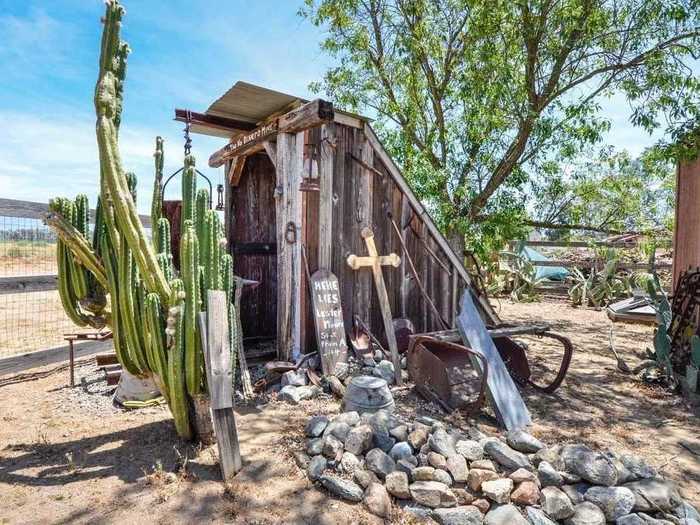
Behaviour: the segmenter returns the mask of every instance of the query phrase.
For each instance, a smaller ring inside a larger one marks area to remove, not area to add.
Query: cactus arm
[[[137,308],[135,299],[136,287],[134,260],[131,250],[125,247],[120,254],[118,262],[118,302],[122,327],[131,360],[138,369],[139,375],[143,375],[148,369],[138,323]]]
[[[159,387],[166,400],[169,400],[169,392],[167,356],[165,348],[164,325],[161,315],[161,303],[158,295],[154,293],[149,293],[144,300],[144,322],[149,368],[154,372],[156,380],[159,382]]]
[[[151,224],[157,227],[159,225],[162,212],[163,186],[162,187],[164,157],[163,146],[163,140],[159,135],[156,139],[156,145],[154,155],[155,173],[151,209]],[[155,251],[158,253],[162,251],[160,244],[160,238],[156,235],[152,235],[153,242]]]
[[[182,175],[182,199],[181,222],[181,231],[185,230],[186,221],[196,222],[196,182],[195,159],[192,155],[187,155],[184,160],[184,167]]]
[[[191,220],[186,220],[181,240],[180,249],[181,259],[180,263],[181,275],[184,285],[186,295],[185,300],[184,320],[185,340],[185,363],[187,390],[192,397],[201,394],[203,358],[198,334],[197,315],[200,309],[199,268],[198,243],[194,225]]]
[[[188,408],[186,396],[185,365],[185,341],[184,314],[185,302],[181,294],[184,294],[182,281],[177,279],[171,282],[172,295],[169,300],[171,304],[167,325],[169,332],[168,375],[170,406],[178,434],[185,439],[191,439],[192,433],[189,421]]]

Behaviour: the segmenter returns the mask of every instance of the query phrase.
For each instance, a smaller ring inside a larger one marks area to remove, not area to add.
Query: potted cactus
[[[118,142],[128,45],[120,39],[120,26],[124,10],[117,0],[109,0],[106,5],[97,84],[94,99],[97,121],[96,129],[100,163],[100,194],[97,202],[95,227],[91,237],[88,231],[88,199],[82,194],[73,200],[60,198],[51,200],[45,221],[58,233],[59,292],[65,312],[78,325],[112,329],[116,355],[125,370],[139,377],[152,377],[168,403],[179,435],[189,440],[197,434],[193,408],[207,403],[206,376],[197,320],[207,290],[225,290],[229,299],[228,311],[231,353],[238,352],[240,343],[238,314],[233,303],[234,289],[241,281],[233,276],[232,257],[226,252],[223,228],[216,212],[207,208],[208,191],[196,189],[195,159],[190,155],[185,157],[182,179],[183,195],[179,273],[172,263],[169,220],[161,215],[163,140],[158,136],[155,151],[155,175],[152,209],[152,239],[148,237],[136,210],[136,177],[123,171]]]

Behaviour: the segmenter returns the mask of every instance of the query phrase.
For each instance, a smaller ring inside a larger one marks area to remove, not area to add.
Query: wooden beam
[[[231,142],[211,155],[209,159],[209,166],[213,168],[221,166],[228,160],[239,155],[246,155],[264,149],[264,142],[277,133],[294,133],[329,122],[333,120],[333,106],[329,102],[317,99],[257,127],[253,130],[233,138]]]
[[[277,240],[277,332],[278,360],[293,361],[300,352],[301,265],[301,235],[302,213],[300,185],[303,173],[304,134],[301,132],[296,134],[280,133],[277,140],[277,186],[280,192],[276,202]]]
[[[232,134],[243,131],[249,131],[255,129],[256,124],[249,122],[231,118],[205,114],[189,111],[190,119],[190,123],[194,125],[198,125],[224,131],[228,131]],[[175,121],[186,122],[188,110],[184,109],[175,109]]]
[[[270,160],[275,168],[277,163],[276,154],[276,144],[267,140],[263,142],[263,146]]]
[[[318,265],[319,269],[331,271],[333,236],[333,175],[335,155],[335,126],[332,122],[321,127],[321,137],[319,171],[319,184],[320,188],[319,205],[319,234]]]
[[[47,203],[20,200],[12,199],[0,198],[0,216],[9,217],[25,218],[43,220],[45,213],[49,212]],[[146,215],[138,215],[144,227],[151,228],[150,216]],[[95,209],[89,210],[89,220],[92,225],[95,221]]]
[[[57,275],[36,275],[32,276],[24,276],[0,277],[0,295],[40,291],[47,291],[57,289]]]
[[[246,155],[240,155],[232,159],[228,176],[229,184],[233,187],[237,187],[240,181],[245,163],[246,159]]]

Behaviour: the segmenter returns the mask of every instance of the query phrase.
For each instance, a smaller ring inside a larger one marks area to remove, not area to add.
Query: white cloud
[[[0,128],[7,130],[5,138],[0,143],[0,196],[42,202],[56,195],[73,196],[78,193],[87,193],[94,205],[99,185],[99,166],[94,126],[94,118],[88,114],[76,115],[70,112],[52,115],[36,115],[0,110]],[[125,170],[134,171],[139,178],[138,202],[140,213],[149,213],[153,170],[153,152],[156,130],[125,124],[120,133],[120,150]],[[182,160],[182,139],[175,133],[165,133],[166,159],[165,168],[166,176],[180,167]],[[213,150],[221,145],[221,141],[201,140],[199,136],[194,136],[195,146],[192,152],[201,159],[199,165],[206,166],[205,159]],[[214,171],[201,168],[211,177],[214,185],[222,178],[221,170]],[[179,187],[176,180],[168,190],[168,195],[176,197]]]

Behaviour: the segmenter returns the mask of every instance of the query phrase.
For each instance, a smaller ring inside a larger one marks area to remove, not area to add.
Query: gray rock
[[[324,488],[333,494],[341,498],[349,501],[358,502],[362,501],[364,495],[362,488],[352,481],[344,479],[334,475],[321,475],[320,481]]]
[[[481,490],[484,496],[495,503],[502,504],[510,502],[510,497],[514,484],[512,480],[508,478],[501,478],[483,482],[481,486]]]
[[[394,381],[394,366],[392,362],[387,360],[381,360],[376,366],[373,371],[373,375],[380,377],[385,380],[390,386]]]
[[[416,425],[413,431],[409,433],[407,440],[412,447],[416,450],[419,450],[423,445],[427,443],[429,435],[429,428],[423,425]]]
[[[283,388],[288,385],[295,386],[304,386],[308,384],[307,376],[305,371],[301,370],[291,370],[283,373],[281,379],[281,384]]]
[[[315,438],[307,440],[306,445],[306,449],[307,453],[311,456],[317,455],[322,453],[323,449],[324,442],[323,438]]]
[[[673,522],[666,520],[656,519],[644,513],[633,513],[621,517],[616,520],[616,525],[674,525]],[[679,525],[686,525],[684,522]],[[691,525],[695,524],[687,524]]]
[[[388,491],[394,497],[401,499],[409,499],[411,496],[409,489],[409,479],[407,473],[400,471],[394,471],[386,476],[385,484]]]
[[[485,437],[486,437],[484,433],[480,431],[477,427],[468,427],[466,432],[467,434],[469,439],[474,440],[478,442]]]
[[[635,501],[633,509],[634,512],[646,512],[650,511],[654,512],[660,509],[664,511],[670,511],[682,503],[682,500],[675,484],[669,481],[658,478],[653,478],[649,479],[644,479],[624,484],[623,486],[631,491],[635,497]]]
[[[408,425],[400,425],[389,430],[389,435],[399,442],[407,441],[408,437]]]
[[[455,447],[454,439],[443,429],[438,429],[432,433],[428,439],[428,444],[433,451],[446,457],[457,453]]]
[[[453,483],[452,477],[450,475],[447,471],[440,469],[435,469],[433,472],[433,480],[443,483],[446,485],[451,487]]]
[[[469,472],[466,460],[461,454],[455,454],[448,457],[446,463],[447,469],[456,483],[464,483],[467,481],[468,473]]]
[[[415,421],[420,424],[424,425],[430,428],[433,424],[437,423],[441,423],[438,420],[429,416],[424,415],[421,415],[417,416]]]
[[[402,369],[406,369],[407,367],[407,360],[406,356],[402,356],[400,360],[400,365]]]
[[[621,462],[634,477],[635,479],[645,479],[657,477],[657,471],[652,467],[641,457],[632,455],[621,455],[619,459]]]
[[[484,446],[484,451],[495,461],[508,470],[516,470],[519,468],[533,469],[532,464],[527,456],[519,452],[514,450],[504,443],[497,440],[488,440]]]
[[[301,397],[300,393],[296,387],[292,385],[287,385],[282,388],[279,392],[277,396],[278,400],[286,402],[290,404],[297,405],[301,401]]]
[[[335,459],[339,457],[342,453],[344,445],[339,439],[332,435],[327,435],[329,436],[324,437],[323,449],[322,451],[323,455],[330,459]]]
[[[564,521],[565,525],[605,525],[606,519],[604,513],[595,504],[588,502],[584,502],[575,506],[574,511],[574,515],[568,518]]]
[[[323,433],[324,438],[330,435],[335,437],[339,440],[343,442],[346,440],[347,436],[350,431],[350,426],[342,421],[337,421],[333,420],[326,427]]]
[[[307,475],[310,480],[314,481],[320,478],[324,471],[326,470],[327,464],[326,458],[320,455],[317,455],[312,458],[309,463],[307,469]]]
[[[629,514],[633,509],[635,502],[635,497],[630,489],[622,487],[606,487],[594,486],[587,490],[584,496],[585,500],[594,504],[600,508],[608,521],[613,521],[622,516]]]
[[[433,511],[429,508],[411,503],[406,504],[401,506],[403,510],[422,520],[430,519],[432,512]]]
[[[472,440],[457,440],[455,447],[456,451],[461,455],[468,461],[475,461],[483,459],[484,452],[483,448],[478,441]]]
[[[573,515],[574,513],[574,507],[571,501],[565,493],[556,487],[547,487],[541,490],[541,506],[543,511],[550,517],[556,520],[563,520]]]
[[[545,447],[538,439],[521,429],[522,430],[517,430],[509,431],[506,435],[506,441],[509,446],[517,451],[524,453],[534,453]]]
[[[561,475],[555,470],[551,464],[546,461],[541,461],[537,468],[538,477],[540,481],[542,487],[553,486],[560,487],[563,483],[563,479]]]
[[[378,362],[383,360],[384,359],[384,355],[382,351],[378,349],[374,351],[373,355],[375,360],[378,361]]]
[[[427,466],[421,466],[413,469],[411,473],[411,478],[415,481],[429,481],[433,480],[433,474],[435,470],[433,467]]]
[[[563,470],[562,469],[559,473],[563,480],[564,484],[570,484],[568,485],[580,483],[583,481],[579,475],[570,473]]]
[[[563,485],[561,488],[575,505],[581,503],[585,500],[585,494],[590,487],[592,486],[587,483],[575,483],[577,484]]]
[[[413,456],[413,451],[411,447],[407,442],[403,441],[395,444],[391,449],[389,453],[390,457],[396,461],[407,458]]]
[[[365,424],[363,425],[359,425],[351,429],[348,433],[345,440],[345,449],[350,452],[356,455],[361,455],[366,450],[371,447],[373,440],[373,431],[370,425]]]
[[[388,430],[384,429],[383,430],[375,428],[374,431],[374,437],[373,442],[375,447],[380,449],[388,453],[397,441],[389,435]]]
[[[627,468],[620,460],[616,454],[611,451],[602,453],[612,461],[614,465],[617,472],[617,484],[620,485],[627,482],[637,479]]]
[[[387,475],[395,470],[395,463],[392,458],[379,448],[374,448],[367,453],[365,457],[367,468],[376,474],[383,480]]]
[[[406,473],[410,477],[412,472],[417,466],[417,461],[412,455],[412,457],[416,462],[415,466],[409,459],[402,459],[396,462],[396,470],[402,472]]]
[[[389,517],[392,507],[389,495],[385,487],[379,483],[371,483],[365,490],[363,498],[364,498],[364,504],[371,513],[383,518]]]
[[[305,452],[299,451],[295,451],[292,453],[295,462],[300,469],[306,469],[309,463],[311,458]]]
[[[310,418],[305,427],[305,432],[308,437],[318,437],[322,435],[325,429],[329,422],[329,420],[326,416],[318,415]]]
[[[341,471],[348,474],[352,474],[361,467],[361,462],[359,458],[353,454],[347,451],[342,454],[340,462],[340,467]]]
[[[373,370],[376,365],[376,362],[373,356],[369,355],[365,355],[363,358],[363,366],[372,370]],[[372,373],[370,370],[370,374]]]
[[[556,523],[549,518],[541,509],[535,507],[529,506],[526,509],[528,520],[531,525],[556,525]]]
[[[552,447],[546,447],[536,452],[533,457],[533,464],[538,466],[541,461],[546,461],[552,465],[557,471],[561,471],[565,469],[565,465],[561,455],[561,446],[554,446]]]
[[[483,521],[483,516],[480,511],[475,507],[470,505],[468,506],[461,506],[450,508],[445,508],[435,509],[430,516],[440,525],[481,525]]]
[[[489,511],[486,515],[483,523],[486,525],[529,525],[527,520],[522,515],[516,506],[509,504],[499,506]]]
[[[450,491],[448,486],[442,483],[434,481],[417,481],[408,486],[412,497],[418,504],[433,508],[444,507],[452,507],[456,506],[456,496]]]
[[[427,455],[429,465],[435,468],[446,469],[446,460],[445,456],[433,451],[429,451]]]
[[[672,509],[672,514],[680,519],[694,520],[700,522],[700,513],[691,505],[687,501],[682,501],[679,505]]]
[[[470,489],[474,491],[480,490],[483,482],[495,479],[498,479],[499,475],[494,471],[478,469],[473,468],[469,470],[467,483]]]
[[[314,385],[310,385],[308,386],[304,386],[296,387],[296,392],[300,400],[312,399],[320,395],[323,391],[321,388]],[[286,386],[279,392],[282,392]]]
[[[359,424],[361,420],[359,413],[356,411],[347,411],[339,414],[332,418],[332,422],[343,423],[347,424],[348,426],[353,427]]]
[[[595,452],[585,445],[577,444],[575,445],[567,445],[562,448],[561,455],[566,471],[579,475],[583,479],[595,485],[613,486],[617,483],[618,477],[617,469],[613,460],[609,457],[603,454]]]
[[[377,482],[375,483],[380,483],[379,478],[372,472],[367,470],[361,469],[356,469],[353,476],[354,481],[364,489],[368,487],[370,483]]]

